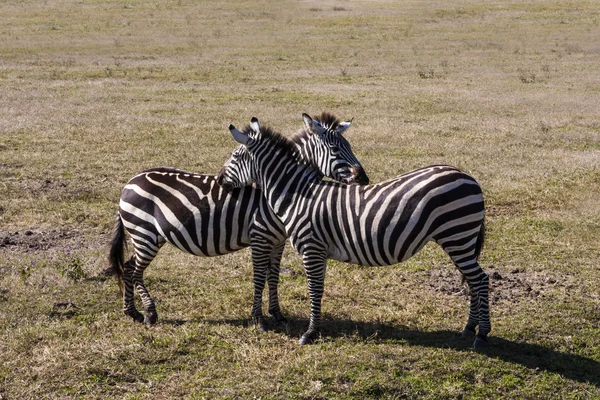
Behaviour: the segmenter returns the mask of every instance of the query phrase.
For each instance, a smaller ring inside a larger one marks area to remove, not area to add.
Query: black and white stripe
[[[238,187],[254,182],[261,186],[270,208],[282,221],[295,249],[301,253],[307,274],[311,304],[311,316],[309,330],[302,336],[301,343],[309,343],[318,335],[321,319],[321,301],[323,290],[326,259],[333,259],[361,265],[390,265],[407,259],[416,253],[429,241],[435,241],[444,249],[467,281],[471,292],[470,314],[464,333],[473,333],[479,327],[475,346],[484,346],[490,329],[488,297],[488,276],[476,262],[484,240],[484,204],[481,188],[473,178],[457,169],[446,165],[436,165],[412,171],[381,183],[366,186],[348,185],[322,181],[320,172],[309,164],[299,163],[295,148],[283,137],[261,130],[257,120],[253,118],[253,124],[242,132],[230,126],[233,137],[243,145],[236,149],[222,171],[219,182],[228,187]],[[259,265],[254,268],[265,268]]]
[[[110,260],[123,292],[124,313],[141,322],[155,323],[157,319],[156,307],[143,282],[143,273],[165,243],[169,243],[183,251],[198,256],[210,257],[230,253],[252,245],[253,264],[261,265],[264,274],[255,278],[269,283],[269,311],[277,321],[283,321],[277,297],[280,261],[286,238],[284,227],[267,205],[259,189],[248,187],[227,191],[217,184],[217,176],[192,173],[177,169],[164,167],[147,170],[133,177],[123,189],[120,201],[115,233],[111,247]],[[339,122],[334,116],[325,113],[314,120],[304,113],[305,128],[293,137],[297,152],[302,160],[313,164],[331,178],[349,183],[357,181],[363,182],[368,179],[342,133],[350,126],[350,122]],[[124,263],[125,230],[130,234],[135,254]],[[141,298],[146,312],[146,317],[136,310],[134,299],[134,286]],[[261,310],[254,310],[253,314],[264,329]],[[262,297],[262,292],[254,297]]]

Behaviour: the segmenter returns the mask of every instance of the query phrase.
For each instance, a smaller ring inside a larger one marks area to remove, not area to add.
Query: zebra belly
[[[325,239],[328,244],[328,258],[359,265],[376,266],[392,265],[406,260],[416,254],[430,241],[446,240],[452,236],[455,240],[466,241],[471,240],[477,236],[482,225],[484,216],[483,203],[478,201],[476,196],[475,201],[466,207],[459,209],[459,215],[452,215],[449,219],[444,217],[452,213],[432,217],[431,215],[422,215],[416,212],[407,220],[398,220],[395,226],[379,223],[374,223],[370,232],[366,232],[357,219],[353,229],[346,229],[343,240]]]
[[[178,235],[173,231],[168,232],[164,239],[168,243],[174,246],[180,250],[197,256],[206,257],[211,257],[218,256],[234,252],[250,246],[250,242],[247,230],[241,234],[242,240],[230,243],[229,246],[223,247],[207,246],[206,243],[199,242],[195,243],[195,247],[192,247],[190,243],[178,239]],[[230,233],[234,236],[238,236],[238,233],[231,231]],[[210,240],[209,236],[206,240]]]
[[[378,266],[393,265],[399,261],[390,262],[392,263],[373,261],[368,261],[363,257],[360,259],[356,253],[349,253],[346,249],[335,247],[329,249],[327,258],[339,261],[357,265],[366,266]]]
[[[387,266],[396,264],[406,260],[421,250],[426,244],[432,240],[431,238],[426,238],[419,246],[414,248],[412,251],[398,254],[390,258],[383,257],[382,254],[384,253],[383,249],[379,249],[375,245],[375,250],[379,256],[375,256],[372,252],[361,250],[361,247],[357,245],[349,249],[336,246],[330,246],[328,253],[327,258],[352,264],[364,266]],[[366,243],[365,239],[362,243]]]

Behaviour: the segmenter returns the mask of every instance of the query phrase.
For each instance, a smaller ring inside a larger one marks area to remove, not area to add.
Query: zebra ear
[[[348,121],[341,122],[339,123],[337,128],[336,129],[336,133],[340,134],[340,135],[349,128],[353,120],[353,118]]]
[[[312,119],[308,114],[304,113],[303,112],[302,116],[305,127],[310,131],[312,131]]]
[[[304,113],[302,115],[304,123],[306,128],[309,133],[314,133],[318,134],[324,132],[323,128],[319,122],[311,118],[308,114]]]
[[[250,125],[251,129],[257,134],[260,133],[260,125],[258,120],[256,117],[252,117]]]
[[[249,139],[249,137],[244,133],[240,131],[232,124],[230,124],[229,127],[230,132],[232,135],[234,139],[237,142],[241,144],[246,145]]]

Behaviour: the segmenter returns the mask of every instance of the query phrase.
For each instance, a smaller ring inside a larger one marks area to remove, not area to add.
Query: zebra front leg
[[[134,257],[131,257],[131,259],[124,263],[123,268],[123,311],[125,315],[132,317],[136,321],[142,323],[144,322],[144,316],[136,309],[135,305],[134,296],[133,273],[135,268],[135,264]]]
[[[252,253],[253,272],[254,296],[251,317],[254,321],[259,331],[264,332],[268,330],[267,325],[262,312],[262,297],[268,272],[273,246],[267,242],[259,241],[254,240],[251,245]]]
[[[155,304],[143,282],[143,274],[145,269],[148,265],[140,265],[138,264],[133,272],[133,282],[136,289],[141,298],[146,314],[143,321],[146,324],[156,324],[158,317]]]
[[[320,336],[321,318],[321,304],[324,288],[324,282],[326,267],[326,258],[324,253],[308,253],[303,254],[303,259],[308,281],[308,287],[311,306],[311,311],[309,327],[299,340],[299,344],[303,345],[312,343]]]
[[[271,254],[268,275],[269,297],[269,314],[273,316],[277,325],[284,325],[287,323],[287,319],[283,315],[280,308],[278,296],[278,287],[280,275],[280,265],[283,252],[285,245],[285,241],[280,244],[276,245]]]

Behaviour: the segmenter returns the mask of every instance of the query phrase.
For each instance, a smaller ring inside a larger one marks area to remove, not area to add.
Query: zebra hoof
[[[158,318],[158,314],[155,312],[147,312],[145,317],[144,318],[143,322],[148,325],[153,325],[157,323]]]
[[[472,329],[468,327],[467,327],[462,331],[461,335],[463,339],[473,339],[476,335],[475,329]]]
[[[306,345],[313,344],[316,339],[318,338],[319,334],[318,332],[314,331],[310,332],[308,332],[303,335],[299,340],[299,344],[302,345]]]
[[[288,321],[287,320],[283,315],[280,314],[274,317],[274,321],[276,326],[283,326],[287,325]]]
[[[250,318],[252,322],[256,328],[259,332],[267,332],[268,330],[268,326],[266,321],[263,315],[259,314],[260,315],[251,315]]]
[[[314,339],[308,337],[302,336],[299,340],[298,344],[299,343],[301,345],[308,345],[313,343],[314,341]]]
[[[480,335],[476,336],[473,346],[475,350],[482,350],[486,349],[489,345],[487,337],[479,336]]]
[[[126,311],[125,314],[133,319],[135,322],[144,323],[145,321],[144,315],[139,312],[140,311],[135,310],[133,311]]]
[[[257,320],[256,325],[257,328],[259,332],[263,332],[263,333],[268,331],[268,327],[264,319],[260,318],[262,319]]]

